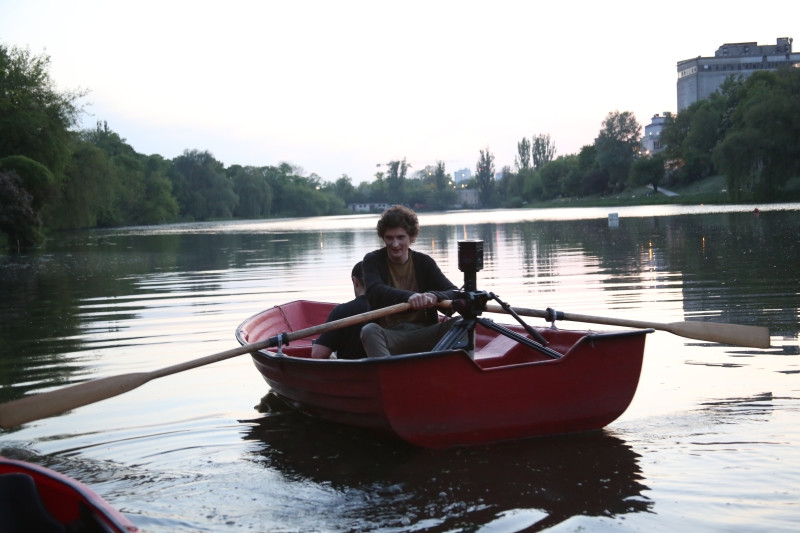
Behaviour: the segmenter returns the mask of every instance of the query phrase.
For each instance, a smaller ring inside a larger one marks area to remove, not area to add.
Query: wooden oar
[[[154,379],[224,360],[243,354],[255,352],[262,349],[295,340],[373,320],[409,309],[409,303],[401,303],[395,305],[314,326],[267,339],[215,354],[152,371],[125,374],[93,380],[51,391],[29,396],[0,405],[0,427],[7,428],[63,413],[69,410],[110,398],[132,390]]]
[[[770,336],[768,328],[764,327],[713,322],[689,321],[666,323],[660,323],[567,313],[555,311],[555,319],[589,323],[593,323],[633,328],[652,329],[664,331],[687,338],[755,348],[770,348]],[[526,308],[512,307],[518,315],[551,319],[551,313],[547,311]],[[489,312],[500,313],[506,313],[500,305],[488,303],[485,310]]]

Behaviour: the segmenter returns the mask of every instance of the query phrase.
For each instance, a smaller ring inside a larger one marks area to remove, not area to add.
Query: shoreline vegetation
[[[731,200],[726,188],[726,177],[717,175],[694,182],[686,186],[678,186],[667,189],[659,187],[657,192],[650,186],[643,186],[627,189],[617,194],[597,195],[581,197],[563,197],[544,201],[530,202],[520,206],[478,208],[478,210],[515,209],[587,208],[656,205],[725,205],[756,204],[760,203],[752,200],[737,203]],[[800,203],[800,177],[789,179],[785,189],[785,195],[779,200],[773,200],[764,203]],[[16,251],[8,242],[5,235],[0,232],[0,255],[7,255]],[[80,227],[69,229],[45,229],[45,241],[38,246],[46,246],[46,240],[63,231],[81,231]],[[206,222],[223,222],[243,219],[239,217],[211,217]],[[174,221],[144,225],[157,226],[186,222],[184,219]],[[277,215],[258,218],[258,220],[268,220],[286,218],[285,216]],[[418,212],[434,211],[422,208]],[[322,214],[310,216],[326,216]]]
[[[700,180],[683,187],[671,187],[667,189],[659,187],[658,192],[649,187],[642,186],[626,190],[618,194],[601,196],[562,198],[526,204],[523,208],[596,207],[608,207],[669,204],[684,205],[716,204],[735,205],[742,203],[760,203],[753,200],[738,202],[731,201],[727,191],[726,178],[718,175]],[[789,203],[800,202],[800,178],[792,178],[787,184],[784,197],[779,200],[771,200],[766,203]]]
[[[520,139],[514,163],[497,168],[489,146],[480,149],[474,175],[450,175],[442,160],[414,170],[405,158],[384,163],[369,182],[360,175],[357,187],[346,173],[332,180],[285,162],[260,166],[225,165],[208,150],[188,149],[173,159],[139,153],[120,135],[99,119],[95,129],[75,130],[84,111],[85,91],[58,91],[49,74],[49,56],[0,44],[0,108],[6,110],[0,119],[0,248],[18,252],[35,247],[59,230],[157,225],[179,222],[274,219],[349,214],[365,206],[375,212],[393,204],[405,204],[420,212],[445,210],[458,205],[491,209],[579,208],[668,204],[730,204],[800,201],[800,97],[795,89],[800,81],[800,69],[757,72],[746,79],[729,77],[717,92],[675,115],[667,113],[655,153],[643,148],[640,122],[631,111],[609,111],[596,137],[577,153],[557,155],[556,144],[547,132]]]

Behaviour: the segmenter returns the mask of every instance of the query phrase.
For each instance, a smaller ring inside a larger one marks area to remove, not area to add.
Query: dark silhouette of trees
[[[633,186],[652,185],[654,192],[658,192],[658,187],[665,175],[665,162],[663,154],[659,153],[648,156],[645,156],[638,159],[634,162],[631,168],[630,185]]]
[[[174,159],[174,171],[171,177],[176,192],[182,218],[193,220],[204,220],[226,218],[232,217],[238,202],[231,180],[226,176],[222,163],[216,160],[209,151],[185,150],[182,155]]]
[[[737,104],[729,116],[729,126],[724,137],[713,150],[714,163],[727,178],[729,194],[734,201],[739,201],[746,195],[761,201],[775,199],[791,177],[800,175],[800,82],[800,72],[796,69],[756,72],[741,83],[740,90],[735,92]]]
[[[75,131],[85,91],[57,91],[49,75],[50,58],[0,44],[0,229],[6,236],[6,244],[15,249],[37,244],[48,230],[200,220],[328,215],[348,213],[350,204],[406,203],[418,209],[446,210],[459,203],[458,194],[441,160],[409,177],[407,158],[388,162],[385,172],[376,172],[373,181],[357,184],[346,174],[331,182],[286,163],[259,167],[235,165],[225,168],[209,151],[192,149],[171,160],[155,155],[140,154],[103,121],[94,129]],[[496,179],[494,155],[487,148],[482,149],[469,187],[477,189],[482,207],[518,207],[541,200],[615,194],[627,187],[685,185],[720,172],[727,177],[729,200],[780,201],[789,180],[800,175],[800,69],[757,72],[746,79],[729,77],[715,93],[675,115],[667,114],[660,140],[664,152],[645,158],[640,151],[640,126],[632,112],[609,112],[594,142],[576,153],[557,157],[550,134],[538,134],[517,143],[514,169],[503,165],[502,180]]]
[[[628,111],[623,112],[615,111],[608,114],[603,123],[602,128],[595,142],[597,164],[600,169],[606,172],[609,178],[609,187],[612,192],[618,192],[624,189],[628,178],[631,166],[640,149],[641,128],[633,113]]]
[[[22,185],[22,179],[13,172],[0,171],[0,232],[4,233],[11,247],[19,251],[29,248],[41,242],[42,238],[40,233],[41,221],[38,213],[32,208],[33,198]]]
[[[538,134],[533,137],[531,147],[531,157],[534,170],[535,169],[539,169],[554,160],[556,152],[556,148],[549,134]]]
[[[70,129],[77,124],[82,109],[77,103],[86,93],[82,91],[58,91],[49,75],[50,59],[47,55],[32,55],[29,50],[0,44],[0,158],[15,155],[22,155],[47,167],[58,179],[69,161],[71,140]]]
[[[480,150],[480,155],[476,167],[476,178],[480,201],[482,207],[488,207],[493,206],[494,202],[495,171],[494,162],[494,155],[490,152],[488,147],[484,150]]]

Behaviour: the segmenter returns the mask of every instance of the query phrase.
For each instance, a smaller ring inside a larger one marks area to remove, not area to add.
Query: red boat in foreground
[[[456,349],[356,360],[310,358],[312,337],[293,340],[289,344],[252,353],[254,363],[275,394],[300,411],[330,421],[391,433],[412,444],[428,448],[440,448],[601,429],[619,417],[628,407],[636,391],[642,363],[646,334],[653,330],[634,330],[602,333],[516,325],[495,327],[493,322],[483,318],[474,327],[474,341],[469,350]],[[243,345],[324,323],[334,304],[309,301],[295,301],[271,308],[246,319],[236,330],[236,339]]]
[[[7,533],[57,533],[61,532],[80,533],[133,533],[139,531],[131,522],[87,486],[73,479],[41,466],[0,456],[0,531]]]

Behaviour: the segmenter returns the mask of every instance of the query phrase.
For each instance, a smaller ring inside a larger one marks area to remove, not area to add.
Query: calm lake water
[[[458,286],[464,277],[457,267],[457,240],[483,239],[485,260],[477,288],[494,292],[511,305],[664,323],[691,319],[768,326],[774,347],[761,350],[694,341],[658,331],[648,337],[640,386],[628,412],[601,432],[434,452],[304,418],[276,403],[247,355],[155,380],[127,394],[0,433],[0,454],[45,465],[88,484],[146,532],[246,531],[267,532],[379,532],[642,531],[795,531],[800,520],[800,324],[800,204],[729,207],[648,206],[618,209],[619,227],[609,227],[608,209],[574,209],[452,212],[420,215],[423,230],[414,248],[432,255]],[[350,267],[378,245],[373,214],[346,217],[176,225],[61,234],[33,255],[0,256],[0,402],[90,379],[156,369],[237,347],[233,331],[242,320],[267,307],[298,299],[341,301],[351,298]],[[561,328],[603,327],[560,321]]]

